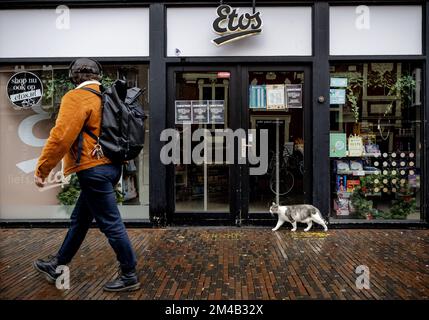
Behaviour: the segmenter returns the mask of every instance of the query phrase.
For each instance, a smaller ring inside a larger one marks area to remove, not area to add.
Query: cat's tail
[[[326,219],[323,218],[323,216],[318,208],[314,207],[315,208],[315,212],[314,213],[319,215],[320,218],[324,221],[327,226],[329,223]]]

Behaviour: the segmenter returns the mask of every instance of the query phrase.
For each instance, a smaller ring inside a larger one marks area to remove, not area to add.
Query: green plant
[[[382,88],[387,92],[386,96],[395,96],[405,102],[412,101],[411,93],[416,84],[412,76],[408,75],[404,75],[398,78],[394,77],[394,74],[390,72],[385,72],[373,71],[368,73],[366,81],[364,80],[362,75],[355,72],[346,72],[337,74],[347,77],[348,81],[347,92],[347,100],[350,104],[352,113],[356,123],[359,121],[359,107],[358,102],[364,86],[368,88]],[[386,107],[384,114],[385,117],[391,112],[394,102],[392,100]]]
[[[347,99],[350,103],[354,118],[356,124],[359,120],[359,108],[358,103],[361,92],[363,85],[363,78],[353,73],[348,73],[347,76],[348,80],[347,93]]]
[[[59,110],[61,99],[68,91],[74,89],[75,85],[69,79],[67,74],[63,73],[58,73],[54,74],[53,78],[48,80],[44,91],[43,98],[45,101],[48,100],[52,101],[52,105],[50,108],[44,109],[48,112],[50,112],[52,117],[55,119]],[[101,83],[103,87],[108,87],[112,85],[115,80],[106,75],[102,77]]]
[[[63,205],[75,205],[77,201],[81,191],[78,179],[76,174],[72,174],[71,177],[69,184],[65,185],[61,191],[57,194],[57,200],[58,198],[60,204]],[[115,189],[116,195],[116,199],[117,203],[122,203],[124,200],[124,195],[121,191],[116,188]]]
[[[76,174],[72,174],[69,184],[66,184],[62,189],[57,195],[57,199],[58,199],[60,204],[65,205],[73,205],[76,203],[80,193],[80,187],[77,176]]]
[[[400,188],[399,192],[396,193],[397,199],[393,200],[392,204],[389,211],[377,210],[373,205],[373,201],[368,199],[367,196],[373,194],[376,187],[381,188],[380,184],[375,181],[382,181],[388,178],[388,183],[391,183],[391,177],[384,175],[372,175],[370,176],[361,177],[361,186],[355,189],[350,198],[352,206],[354,210],[353,212],[354,217],[362,219],[368,218],[368,216],[377,219],[406,219],[408,215],[416,210],[416,201],[410,188],[408,182]]]
[[[367,218],[369,214],[373,216],[377,215],[378,214],[378,210],[376,210],[373,206],[373,201],[366,198],[364,192],[363,192],[361,187],[359,187],[355,189],[350,198],[353,209],[353,216],[360,219],[365,219]]]

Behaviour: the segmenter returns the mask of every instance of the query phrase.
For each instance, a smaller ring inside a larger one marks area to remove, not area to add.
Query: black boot
[[[50,256],[45,260],[39,259],[33,262],[33,265],[36,270],[40,273],[44,275],[47,280],[51,283],[55,283],[56,279],[60,276],[61,273],[56,273],[56,269],[58,266],[58,260],[56,256]]]
[[[127,291],[131,291],[138,290],[140,287],[140,283],[138,279],[138,277],[134,269],[133,271],[127,272],[120,272],[119,276],[114,280],[105,284],[103,289],[106,291],[114,292]]]

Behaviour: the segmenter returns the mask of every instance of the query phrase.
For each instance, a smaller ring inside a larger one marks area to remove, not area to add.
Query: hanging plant
[[[363,83],[363,79],[361,76],[357,76],[353,74],[349,73],[347,76],[348,80],[347,93],[347,101],[350,103],[355,123],[359,123],[359,108],[360,110],[358,103]]]
[[[416,83],[412,76],[406,75],[399,78],[396,82],[392,84],[388,84],[387,87],[389,90],[387,96],[395,96],[399,99],[404,103],[406,103],[412,100],[411,92],[416,87]],[[386,108],[384,115],[384,117],[391,113],[393,105],[393,100]]]

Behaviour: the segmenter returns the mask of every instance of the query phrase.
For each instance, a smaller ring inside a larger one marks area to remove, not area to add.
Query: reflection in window
[[[330,81],[330,152],[331,165],[332,217],[339,218],[380,219],[420,219],[421,197],[421,112],[423,107],[420,94],[422,86],[421,79],[422,67],[416,63],[369,63],[331,64]]]

